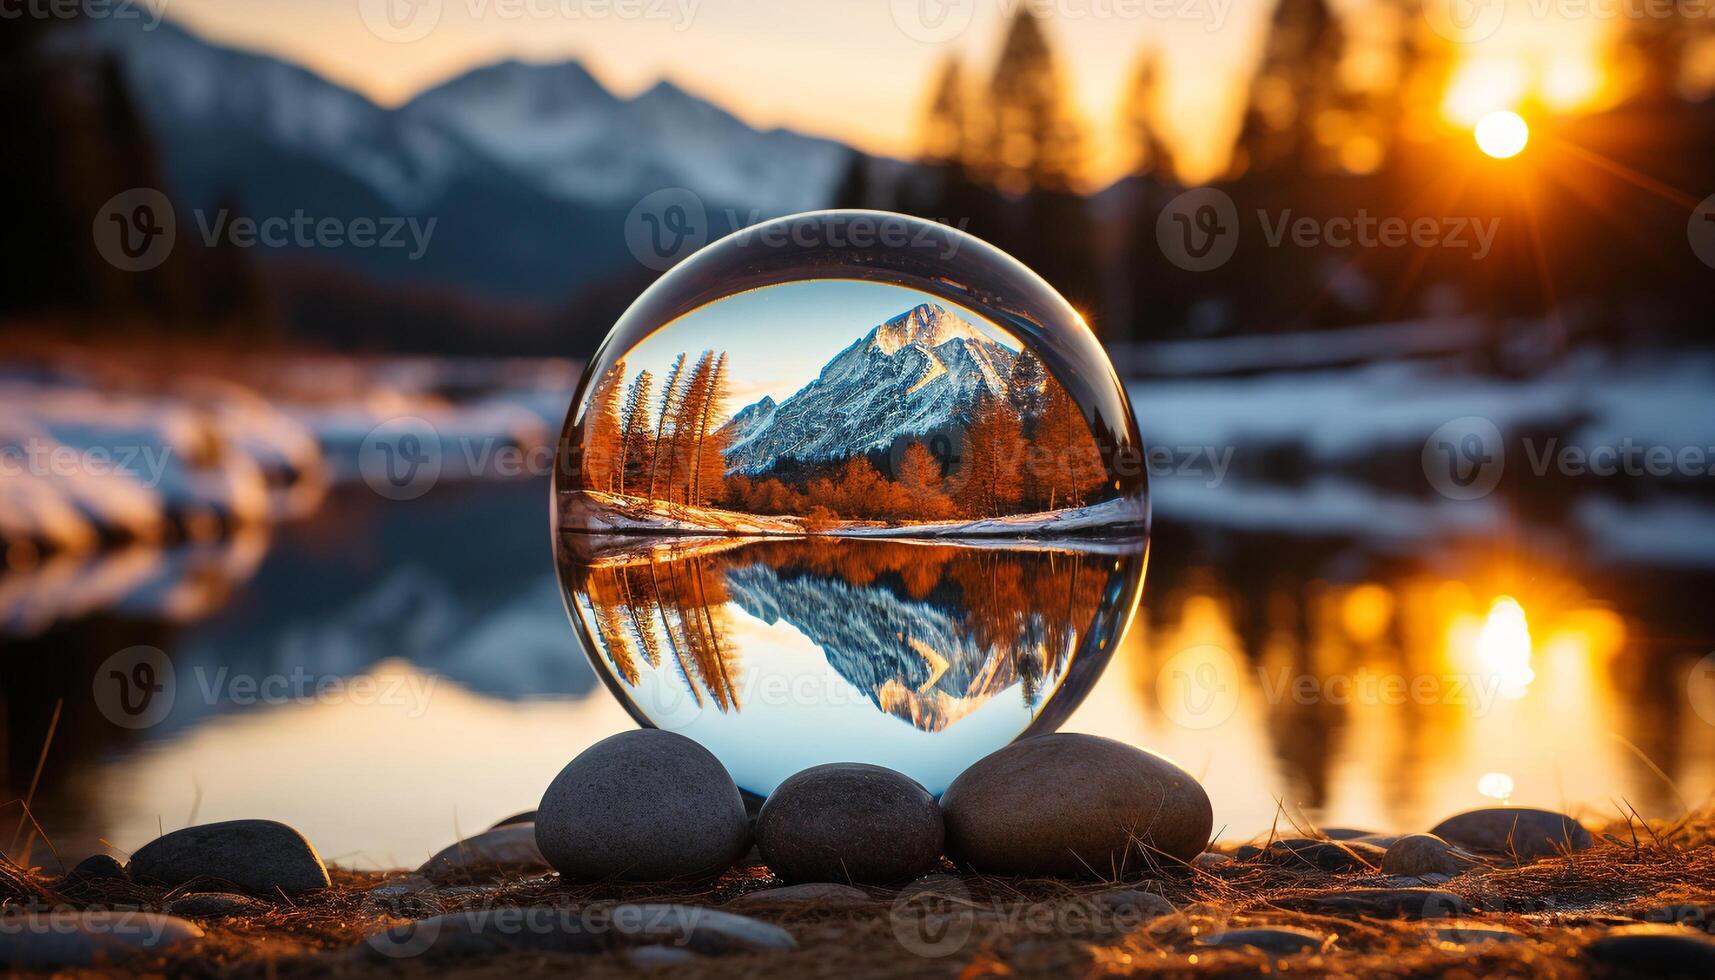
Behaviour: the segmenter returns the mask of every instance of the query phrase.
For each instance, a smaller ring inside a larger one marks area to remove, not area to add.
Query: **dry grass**
[[[1522,942],[1464,947],[1440,944],[1432,933],[1448,921],[1297,912],[1305,898],[1397,884],[1377,873],[1337,874],[1250,862],[1135,879],[1124,885],[1162,895],[1179,911],[1143,922],[1116,919],[1090,898],[1116,883],[957,876],[963,896],[948,906],[969,938],[944,958],[915,954],[895,935],[897,890],[873,889],[871,905],[836,910],[760,908],[745,913],[786,927],[802,947],[795,953],[746,953],[703,958],[671,968],[674,975],[738,978],[773,971],[808,977],[973,977],[993,975],[1099,975],[1135,972],[1204,978],[1279,972],[1358,977],[1500,976],[1577,977],[1593,975],[1580,950],[1587,937],[1612,924],[1656,917],[1673,904],[1708,928],[1715,913],[1715,812],[1673,825],[1621,822],[1604,829],[1595,848],[1526,865],[1481,867],[1438,887],[1462,901],[1467,921],[1520,932]],[[740,895],[777,884],[762,867],[736,870],[706,886],[571,886],[550,875],[435,890],[389,907],[367,900],[366,891],[389,876],[336,870],[334,889],[256,917],[206,922],[207,938],[130,968],[169,975],[219,977],[367,976],[388,973],[506,978],[576,972],[591,977],[638,975],[623,950],[592,956],[514,953],[451,962],[431,956],[393,961],[364,955],[365,938],[403,919],[459,909],[549,905],[588,910],[627,901],[667,901],[719,907]],[[114,905],[155,909],[175,896],[122,882],[69,885],[0,868],[0,890],[17,888],[79,907]],[[1303,927],[1329,936],[1324,951],[1281,959],[1250,950],[1215,950],[1199,945],[1199,938],[1222,929],[1261,925]]]

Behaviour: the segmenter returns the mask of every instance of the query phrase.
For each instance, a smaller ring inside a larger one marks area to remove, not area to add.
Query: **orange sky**
[[[752,123],[832,136],[874,152],[909,156],[928,86],[941,59],[955,53],[986,74],[1008,15],[1021,0],[172,0],[168,15],[215,40],[276,53],[390,104],[473,66],[505,56],[544,61],[576,57],[621,95],[635,93],[663,76],[718,102]],[[1141,52],[1156,46],[1166,57],[1166,114],[1189,176],[1202,176],[1222,163],[1236,125],[1239,101],[1273,4],[1265,0],[1040,0],[1080,112],[1091,130],[1098,179],[1118,176],[1125,151],[1113,138],[1127,81]],[[1508,5],[1502,26],[1481,43],[1460,46],[1466,57],[1484,64],[1464,96],[1477,104],[1496,101],[1525,86],[1574,91],[1588,81],[1606,19],[1566,20],[1554,0],[1489,0]],[[1386,32],[1390,21],[1386,0],[1333,0],[1357,36]]]

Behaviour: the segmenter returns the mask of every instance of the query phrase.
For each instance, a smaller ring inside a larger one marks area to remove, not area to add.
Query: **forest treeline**
[[[1110,477],[1098,445],[1078,405],[1028,349],[1016,356],[1002,395],[984,391],[966,419],[950,419],[962,436],[939,455],[923,440],[906,440],[892,457],[881,455],[890,472],[879,470],[868,452],[808,466],[782,459],[769,474],[727,474],[724,454],[733,442],[726,407],[730,379],[728,353],[709,350],[694,359],[678,354],[657,392],[654,373],[644,369],[627,379],[627,362],[617,361],[594,386],[583,425],[581,468],[583,489],[692,507],[716,507],[758,514],[805,517],[814,528],[849,520],[918,521],[977,519],[1077,507],[1094,502]]]

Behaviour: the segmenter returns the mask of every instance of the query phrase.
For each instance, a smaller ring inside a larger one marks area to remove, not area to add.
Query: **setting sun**
[[[1514,111],[1499,110],[1488,113],[1479,120],[1473,133],[1478,146],[1488,156],[1498,159],[1512,158],[1523,150],[1529,140],[1529,128],[1524,119]]]

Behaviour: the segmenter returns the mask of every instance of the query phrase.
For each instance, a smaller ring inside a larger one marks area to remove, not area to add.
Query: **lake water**
[[[851,738],[938,783],[974,752],[1026,728],[1048,702],[1079,703],[1061,728],[1117,738],[1173,757],[1207,786],[1223,839],[1263,834],[1277,821],[1416,831],[1457,810],[1503,800],[1613,816],[1623,806],[1666,817],[1706,798],[1715,782],[1715,682],[1702,572],[1584,564],[1521,539],[1442,540],[1433,547],[1355,531],[1266,526],[1246,496],[1231,511],[1178,505],[1172,485],[1162,487],[1141,605],[1100,675],[1065,686],[1078,660],[1054,657],[1039,630],[1026,664],[1009,640],[1001,676],[940,650],[866,679],[839,657],[859,650],[801,612],[845,588],[888,603],[928,595],[950,645],[984,657],[995,648],[994,616],[945,586],[980,569],[1072,602],[1049,626],[1072,638],[1119,629],[1130,556],[1033,553],[977,559],[949,549],[932,575],[878,546],[828,562],[775,543],[763,558],[723,559],[733,628],[772,632],[771,662],[845,705],[825,715],[812,700],[756,729],[721,711],[677,721],[732,745],[742,778],[761,789],[798,763],[836,757]],[[330,860],[361,867],[413,866],[446,844],[534,804],[551,777],[585,745],[636,724],[582,654],[554,575],[544,481],[447,484],[414,501],[385,501],[358,484],[334,490],[316,516],[258,537],[172,554],[134,550],[91,563],[13,570],[0,583],[8,633],[0,663],[5,799],[27,795],[45,734],[55,728],[32,809],[62,859],[107,848],[129,852],[165,830],[220,819],[269,816],[301,828]],[[114,674],[135,682],[138,644],[164,652],[172,666],[174,703],[157,723],[139,727],[114,700]],[[14,805],[0,811],[0,843],[55,866]]]

